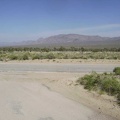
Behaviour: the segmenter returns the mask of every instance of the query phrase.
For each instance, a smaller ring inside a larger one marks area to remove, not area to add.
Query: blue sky
[[[0,0],[0,41],[18,41],[31,40],[35,40],[39,38],[40,37],[47,37],[51,35],[62,34],[76,33],[79,34],[91,35],[110,36],[108,37],[120,36],[120,0]]]

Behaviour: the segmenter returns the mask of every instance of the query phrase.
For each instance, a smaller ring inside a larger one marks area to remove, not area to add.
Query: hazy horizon
[[[36,40],[41,37],[47,37],[60,34],[72,34],[91,35],[98,35],[104,37],[120,37],[120,8],[119,10],[120,1],[118,0],[104,0],[98,1],[94,0],[88,1],[90,0],[1,0],[0,3],[0,17],[1,15],[0,24],[0,42],[15,42],[31,40]]]

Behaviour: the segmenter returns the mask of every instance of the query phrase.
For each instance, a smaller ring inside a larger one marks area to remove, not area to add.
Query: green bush
[[[40,58],[39,54],[36,54],[32,56],[32,60],[39,59],[40,59]]]
[[[110,95],[115,95],[119,92],[117,91],[120,91],[120,83],[116,80],[117,79],[112,77],[110,78],[105,78],[102,83],[102,90],[106,92]]]
[[[49,59],[55,59],[55,57],[53,53],[50,53],[46,55],[46,58]]]
[[[40,50],[36,48],[31,48],[33,49],[29,48],[19,49],[16,48],[15,50],[17,51],[13,51],[13,49],[10,49],[10,53],[9,51],[0,51],[0,58],[5,59],[16,60],[20,60],[35,59],[116,59],[120,60],[120,52],[102,52],[98,51],[100,52],[84,51],[85,52],[77,51],[51,51],[52,50],[47,51],[46,47],[45,49],[41,49],[41,52]],[[29,50],[31,51],[28,51]]]
[[[85,86],[84,87],[84,88],[90,90],[98,90],[103,91],[109,94],[110,95],[114,95],[118,94],[118,90],[120,93],[120,83],[115,76],[112,75],[114,74],[109,74],[105,73],[101,74],[97,74],[96,72],[91,73],[93,74],[87,75],[86,75],[78,80],[79,83]]]
[[[0,57],[0,61],[3,61],[2,57],[1,59]]]
[[[116,75],[120,75],[120,67],[116,67],[116,69],[115,67],[113,71]]]
[[[29,58],[29,54],[27,53],[23,53],[25,54],[20,54],[18,58],[18,60],[28,60]]]
[[[12,60],[17,60],[18,58],[18,56],[13,54],[9,56],[9,59]]]
[[[27,54],[25,54],[21,57],[24,57],[21,59],[25,60],[28,60],[29,58]]]
[[[120,78],[113,74],[114,73],[107,74],[109,73],[97,74],[96,72],[92,72],[90,75],[86,75],[83,77],[78,79],[77,82],[85,86],[84,87],[84,88],[90,90],[98,91],[100,93],[105,93],[105,91],[108,95],[112,95],[117,96],[118,104],[120,104]]]
[[[120,93],[118,93],[117,98],[119,106],[120,104]]]

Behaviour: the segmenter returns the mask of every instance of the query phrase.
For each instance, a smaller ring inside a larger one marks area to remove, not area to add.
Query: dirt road
[[[60,80],[64,79],[65,81],[69,78],[71,80],[72,76],[76,79],[77,74],[73,73],[73,75],[70,74],[72,73],[66,73],[68,74],[61,73],[61,71],[63,72],[67,71],[67,72],[85,72],[83,71],[89,72],[93,70],[95,70],[101,72],[108,71],[112,71],[113,68],[119,65],[92,65],[84,64],[80,65],[60,64],[62,65],[55,64],[51,64],[47,65],[43,64],[33,64],[23,63],[19,64],[13,63],[1,63],[0,66],[0,120],[116,120],[115,118],[111,117],[108,116],[103,113],[99,113],[98,111],[94,110],[91,108],[89,108],[78,102],[76,102],[58,93],[51,90],[48,86],[44,85],[40,81],[48,80],[49,82],[49,77],[52,81],[53,80],[61,79]],[[48,72],[43,75],[42,71]],[[33,73],[37,71],[37,74],[33,74]],[[54,73],[50,74],[51,70]],[[59,72],[55,75],[54,72]],[[64,92],[66,92],[66,89],[64,89]],[[65,84],[64,82],[63,80],[63,84]],[[83,95],[85,94],[84,92]]]
[[[52,64],[54,63],[50,64],[47,64],[43,63],[45,64],[33,63],[0,63],[0,71],[18,71],[22,72],[27,71],[31,71],[46,72],[90,72],[94,71],[99,72],[112,72],[114,68],[115,67],[120,66],[120,64]]]

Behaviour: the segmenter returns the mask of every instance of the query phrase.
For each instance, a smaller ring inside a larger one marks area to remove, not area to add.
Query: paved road
[[[12,63],[1,63],[0,66],[0,71],[2,71],[6,72],[5,74],[1,73],[0,76],[0,120],[117,120],[113,118],[112,118],[101,113],[101,114],[79,103],[69,99],[58,93],[54,92],[46,87],[46,86],[42,85],[39,80],[35,81],[30,77],[32,76],[20,75],[14,74],[14,73],[19,72],[31,71],[58,72],[88,72],[94,70],[99,71],[97,72],[111,71],[116,66],[120,66],[120,65],[100,65],[80,64],[34,64],[22,63],[18,64]],[[6,74],[9,71],[13,71],[13,73],[13,74]]]
[[[33,64],[29,63],[21,63],[17,64],[13,63],[0,63],[0,72],[14,71],[21,72],[27,71],[44,72],[89,72],[93,71],[100,72],[112,72],[114,68],[115,67],[120,66],[120,64],[41,64],[35,63],[36,64],[31,63]]]

